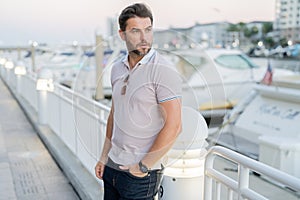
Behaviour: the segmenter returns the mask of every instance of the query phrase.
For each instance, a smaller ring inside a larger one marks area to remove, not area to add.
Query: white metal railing
[[[17,81],[20,81],[20,95],[27,100],[27,101],[34,109],[36,111],[38,110],[37,93],[36,87],[36,83],[37,79],[36,74],[31,73],[27,73],[27,75],[18,77]]]
[[[99,157],[105,135],[106,119],[107,119],[110,108],[102,104],[75,93],[71,90],[55,83],[55,90],[53,93],[49,93],[48,102],[48,108],[52,110],[57,110],[58,113],[48,112],[48,117],[49,125],[60,137],[65,143],[82,162],[87,169],[93,174],[94,166]]]
[[[210,149],[208,153],[205,161],[204,186],[204,200],[210,200],[214,199],[223,200],[225,199],[232,200],[235,193],[238,199],[267,200],[265,199],[269,199],[257,191],[255,191],[249,187],[249,179],[251,172],[255,172],[271,180],[290,188],[291,189],[300,192],[300,180],[292,176],[274,168],[228,149],[220,146],[215,146]],[[216,168],[214,164],[215,160],[218,156],[224,159],[232,162],[236,164],[238,168],[237,180],[226,175]],[[222,186],[227,190],[226,197],[221,192]]]
[[[110,108],[100,103],[87,98],[67,88],[55,83],[54,92],[47,92],[47,109],[46,113],[47,117],[46,123],[52,130],[68,147],[78,158],[91,174],[94,174],[94,166],[99,157],[102,147],[105,135],[106,123]],[[25,75],[19,76],[15,75],[14,70],[6,70],[0,73],[7,85],[24,98],[37,114],[39,113],[38,107],[38,91],[36,90],[37,76],[33,73],[28,73]],[[21,84],[17,84],[19,80]]]

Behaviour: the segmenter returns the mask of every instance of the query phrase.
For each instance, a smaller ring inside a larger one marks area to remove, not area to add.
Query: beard
[[[129,47],[129,49],[132,49],[128,51],[131,52],[138,56],[143,56],[147,54],[151,49],[151,43],[145,42],[146,41],[142,42],[138,44],[137,44],[134,48],[132,44],[128,43],[127,42],[127,47]]]
[[[133,53],[137,55],[138,56],[143,56],[147,54],[151,49],[152,48],[149,48],[144,50],[143,48],[143,51],[137,49],[130,51]]]

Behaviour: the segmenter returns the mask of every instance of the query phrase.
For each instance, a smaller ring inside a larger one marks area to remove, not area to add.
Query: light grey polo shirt
[[[112,90],[112,95],[114,103],[114,122],[113,127],[112,146],[108,156],[114,161],[119,164],[128,165],[137,163],[144,157],[152,145],[156,137],[165,124],[159,107],[159,103],[175,99],[176,98],[181,98],[181,92],[182,80],[175,66],[162,57],[156,50],[151,49],[135,67],[131,71],[128,62],[128,55],[123,59],[114,63],[111,74]],[[121,90],[126,84],[126,94],[122,95]],[[161,160],[152,169],[156,169],[160,168]],[[125,78],[129,75],[127,83],[125,83]]]

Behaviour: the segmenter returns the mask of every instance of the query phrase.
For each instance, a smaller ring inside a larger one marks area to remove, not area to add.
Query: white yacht
[[[254,84],[261,81],[266,72],[267,66],[259,66],[255,63],[246,55],[242,51],[234,49],[188,49],[186,50],[167,52],[167,54],[171,61],[175,63],[178,70],[186,80],[184,90],[184,103],[187,105],[197,109],[203,110],[220,109],[232,107],[242,98],[249,93]],[[273,76],[292,74],[292,72],[284,69],[277,69]]]
[[[251,157],[255,158],[264,163],[288,173],[300,179],[300,131],[300,75],[294,75],[292,76],[284,76],[275,78],[271,85],[257,84],[247,96],[229,113],[225,117],[223,125],[218,129],[211,130],[210,138],[213,142],[221,144]]]

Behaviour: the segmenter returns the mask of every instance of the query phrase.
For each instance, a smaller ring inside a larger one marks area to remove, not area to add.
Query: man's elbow
[[[182,124],[180,120],[177,124],[176,122],[176,129],[175,127],[176,132],[175,130],[176,134],[176,136],[177,138],[182,131]]]
[[[171,122],[165,127],[165,128],[169,130],[168,133],[173,133],[171,134],[169,135],[174,139],[176,139],[182,131],[182,126],[181,121],[177,122],[173,122],[175,121]]]

